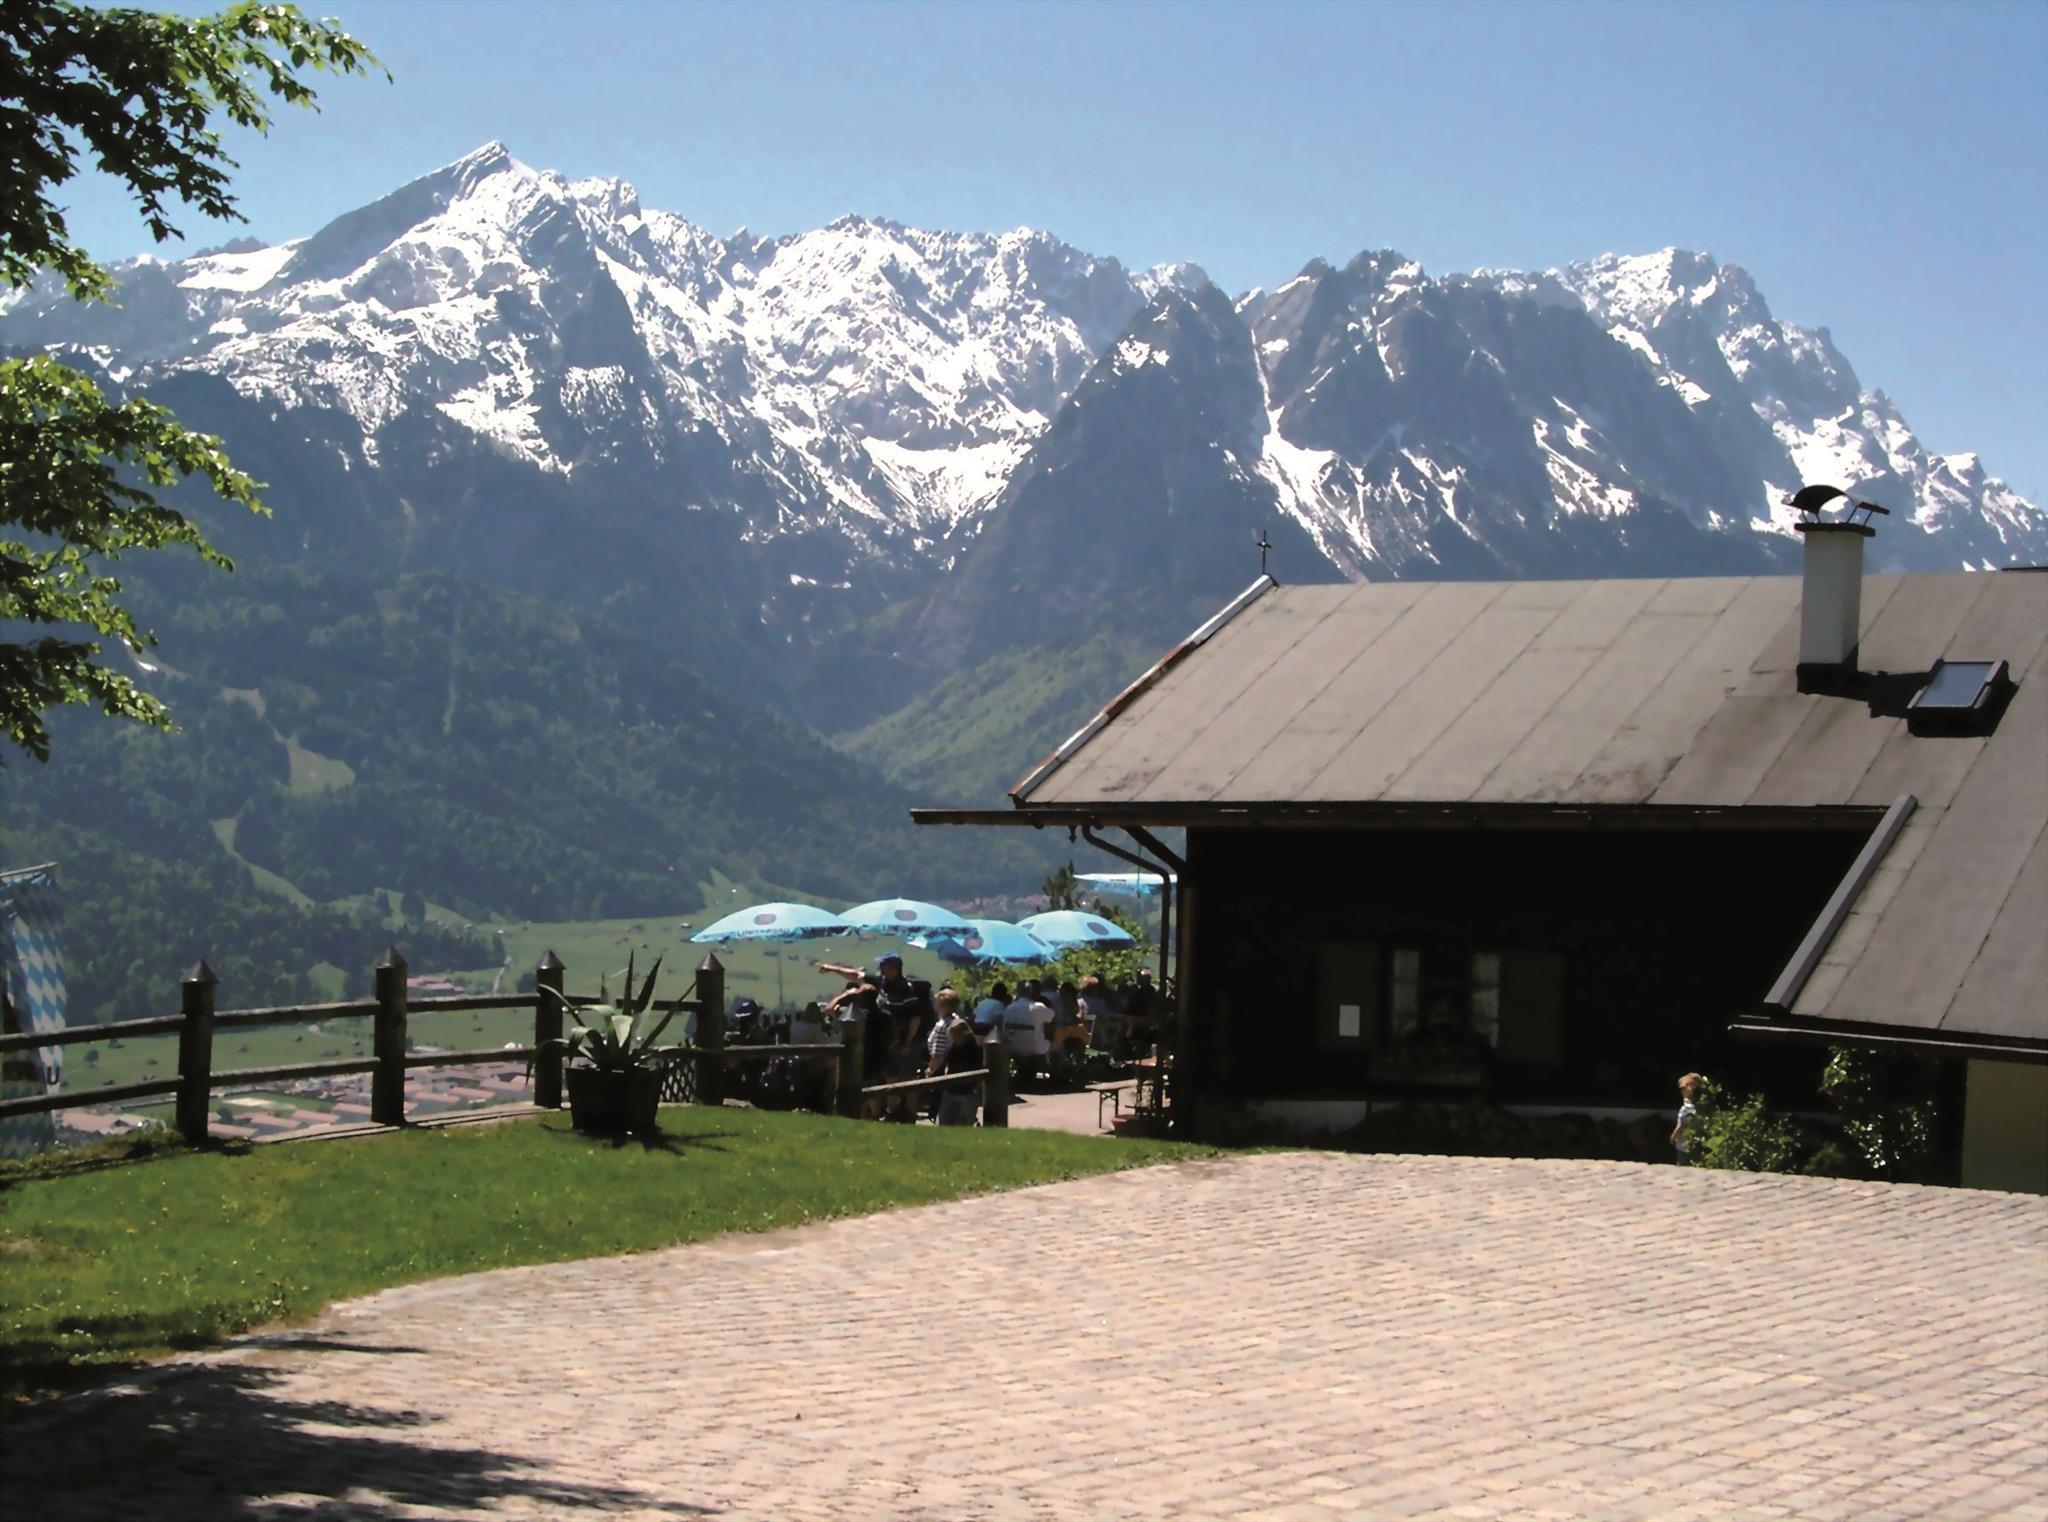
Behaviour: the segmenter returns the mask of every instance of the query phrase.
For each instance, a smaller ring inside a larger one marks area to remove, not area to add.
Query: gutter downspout
[[[1137,826],[1125,826],[1125,833],[1164,865],[1162,891],[1164,895],[1163,908],[1160,984],[1163,994],[1167,978],[1166,959],[1168,948],[1172,947],[1176,960],[1176,974],[1185,963],[1180,958],[1180,949],[1173,939],[1171,923],[1174,889],[1185,882],[1186,861],[1167,848],[1147,829]]]
[[[1149,860],[1103,839],[1096,834],[1092,825],[1084,825],[1081,831],[1082,837],[1102,851],[1146,871],[1157,871],[1161,875],[1162,919],[1160,941],[1159,990],[1161,998],[1165,995],[1169,950],[1172,945],[1173,901],[1176,873],[1161,861]],[[1135,838],[1139,831],[1126,830]]]

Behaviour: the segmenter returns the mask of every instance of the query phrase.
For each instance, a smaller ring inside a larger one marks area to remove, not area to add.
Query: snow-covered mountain
[[[1694,411],[1748,429],[1748,413],[1764,423],[1776,448],[1760,448],[1766,492],[1756,517],[1782,530],[1788,518],[1779,493],[1816,480],[1863,487],[1872,498],[1904,510],[1905,518],[1887,529],[1916,528],[1934,542],[1908,551],[1895,541],[1888,549],[1913,564],[1990,566],[2042,558],[2045,525],[2041,510],[1985,471],[1975,453],[1936,455],[1921,444],[1883,391],[1866,391],[1825,327],[1808,329],[1777,320],[1745,270],[1701,255],[1670,248],[1648,256],[1611,255],[1533,276],[1493,275],[1500,289],[1543,299],[1575,301],[1645,362]]]
[[[144,381],[172,368],[220,374],[240,392],[291,408],[339,409],[362,428],[365,462],[375,465],[379,431],[410,410],[429,407],[536,470],[570,475],[593,459],[637,452],[662,463],[713,438],[766,486],[765,501],[683,503],[678,507],[739,510],[752,537],[833,521],[863,543],[907,533],[918,547],[992,499],[1023,447],[1145,300],[1164,285],[1203,278],[1189,267],[1134,274],[1027,228],[996,236],[932,233],[854,216],[790,239],[716,238],[671,213],[643,208],[630,184],[534,171],[494,142],[297,242],[123,266],[120,311],[30,300],[7,323],[7,339],[84,344]]]
[[[369,542],[410,563],[547,586],[639,616],[688,598],[695,629],[730,626],[762,661],[813,651],[906,597],[940,667],[988,637],[1069,633],[1145,584],[1197,600],[1250,574],[1252,534],[1271,528],[1283,577],[1607,573],[1768,566],[1791,543],[1780,495],[1807,480],[1862,486],[1897,512],[1872,550],[1879,563],[1954,567],[2048,560],[2048,518],[1965,455],[1930,454],[1881,392],[1867,392],[1826,334],[1778,322],[1742,270],[1675,249],[1540,272],[1431,276],[1396,252],[1365,252],[1340,269],[1317,260],[1281,288],[1229,300],[1192,265],[1133,272],[1038,232],[942,234],[854,216],[791,238],[716,237],[608,179],[574,181],[530,168],[493,143],[298,241],[122,266],[119,307],[84,307],[42,289],[0,299],[0,345],[82,350],[119,381],[156,387],[258,464],[300,528],[295,552],[313,557]],[[876,701],[855,653],[797,677]]]

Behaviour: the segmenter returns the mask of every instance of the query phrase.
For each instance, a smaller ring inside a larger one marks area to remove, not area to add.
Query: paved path
[[[1605,1164],[1287,1154],[1188,1164],[622,1259],[482,1275],[385,1293],[337,1308],[299,1339],[255,1339],[148,1379],[139,1390],[87,1396],[9,1420],[0,1482],[40,1522],[105,1518],[691,1516],[804,1519],[1440,1518],[1475,1519],[2048,1519],[2048,1200]]]
[[[1081,1090],[1073,1092],[1028,1092],[1014,1097],[1008,1116],[1009,1124],[1016,1129],[1050,1130],[1108,1138],[1112,1134],[1102,1128],[1099,1117],[1100,1105],[1097,1094]]]

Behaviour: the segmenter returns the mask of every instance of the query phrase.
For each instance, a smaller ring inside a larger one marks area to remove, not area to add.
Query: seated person
[[[975,1036],[970,1022],[955,1015],[947,1028],[947,1046],[943,1056],[935,1057],[933,1072],[949,1074],[980,1070],[985,1066],[982,1046]],[[972,1125],[982,1097],[974,1087],[964,1085],[943,1091],[936,1120],[939,1125]]]

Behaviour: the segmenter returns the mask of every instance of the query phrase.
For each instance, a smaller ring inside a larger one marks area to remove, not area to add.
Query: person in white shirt
[[[1003,981],[997,981],[976,1005],[970,1018],[976,1038],[985,1038],[991,1029],[1000,1023],[1011,1000],[1009,989]]]
[[[935,1002],[938,1016],[927,1037],[927,1075],[936,1075],[950,1044],[950,1026],[959,1013],[960,995],[949,986],[936,991]]]
[[[1682,1076],[1678,1082],[1681,1101],[1670,1138],[1675,1151],[1675,1162],[1684,1167],[1693,1163],[1692,1148],[1698,1130],[1698,1115],[1696,1103],[1702,1086],[1702,1074],[1689,1073]]]
[[[1051,1051],[1047,1031],[1052,1018],[1052,1010],[1039,999],[1039,986],[1036,981],[1027,980],[1020,985],[1017,997],[1006,1010],[1003,1021],[1010,1053],[1020,1061],[1029,1064],[1041,1061]]]

